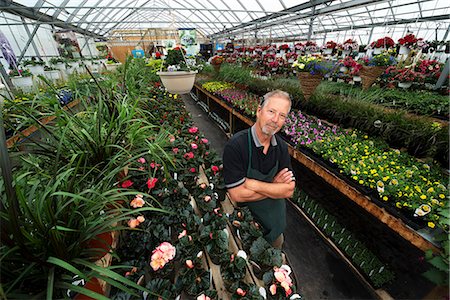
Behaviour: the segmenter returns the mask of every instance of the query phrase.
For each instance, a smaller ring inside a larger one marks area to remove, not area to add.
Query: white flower
[[[292,271],[290,267],[291,266],[285,265],[283,265],[279,268],[282,269],[283,269],[287,271],[287,275],[289,276],[290,275]]]
[[[292,300],[295,299],[301,299],[301,296],[298,294],[294,294],[288,299]]]
[[[238,257],[241,257],[247,260],[247,255],[245,251],[241,250],[239,250],[237,254]]]
[[[197,258],[201,258],[203,255],[203,251],[199,251],[197,255]]]
[[[260,287],[259,290],[259,294],[265,299],[267,299],[267,293],[264,287]]]

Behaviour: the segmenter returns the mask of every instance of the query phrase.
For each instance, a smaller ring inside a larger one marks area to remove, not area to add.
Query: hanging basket
[[[360,75],[362,79],[362,85],[363,89],[368,89],[384,71],[386,67],[380,66],[364,66],[360,71]]]
[[[300,84],[305,100],[309,100],[311,96],[314,92],[319,84],[320,84],[322,79],[322,75],[317,74],[313,75],[307,72],[299,72],[298,74],[298,78],[300,82]]]
[[[157,75],[159,75],[162,82],[167,91],[172,94],[188,94],[191,90],[194,84],[197,71],[176,71],[174,72],[157,72]]]

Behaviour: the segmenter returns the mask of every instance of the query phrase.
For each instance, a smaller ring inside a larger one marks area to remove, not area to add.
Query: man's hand
[[[287,168],[284,168],[274,177],[272,182],[275,183],[289,183],[293,181],[295,181],[294,173]]]

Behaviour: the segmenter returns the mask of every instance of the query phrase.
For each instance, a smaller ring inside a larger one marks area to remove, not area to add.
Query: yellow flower
[[[427,196],[422,194],[420,197],[423,201],[424,200],[428,197]]]
[[[430,187],[427,191],[427,193],[431,193],[434,192],[434,188],[432,187]]]
[[[365,182],[363,180],[359,180],[359,184],[363,184]]]
[[[402,197],[403,194],[402,191],[399,191],[398,193],[398,197]]]
[[[439,203],[439,201],[435,199],[431,199],[431,203],[435,205],[438,205]]]
[[[439,198],[444,199],[445,197],[445,195],[443,194],[439,194]]]
[[[421,193],[421,190],[419,186],[416,186],[414,187],[417,192]]]
[[[398,180],[394,179],[392,179],[391,182],[393,185],[397,185],[398,184]]]
[[[428,222],[428,227],[433,228],[435,228],[435,224],[432,222]]]
[[[387,181],[389,178],[389,176],[386,176],[382,178],[384,180],[382,181]]]
[[[382,200],[383,199],[385,201],[389,200],[388,199],[388,197],[387,196],[383,196]]]
[[[401,208],[402,208],[402,204],[400,202],[396,202],[396,207]]]

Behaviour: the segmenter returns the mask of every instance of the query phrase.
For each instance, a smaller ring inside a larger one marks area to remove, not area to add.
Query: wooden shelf
[[[310,157],[289,145],[288,144],[291,157],[309,169],[328,183],[334,187],[349,199],[376,218],[391,229],[420,250],[425,251],[430,249],[438,254],[441,250],[435,245],[406,224],[400,219],[392,215],[383,208],[374,203],[371,199],[349,184],[342,178],[329,170]],[[210,99],[218,103],[224,102],[215,96],[204,90],[197,82],[195,85],[197,95],[201,92],[207,95],[209,100]],[[254,122],[233,109],[229,110],[229,112],[250,126],[254,125]]]
[[[35,132],[40,128],[38,126],[32,125],[26,129],[22,131],[22,132],[11,137],[7,140],[7,148],[11,148],[13,146],[17,143],[21,141]],[[39,121],[41,125],[45,125],[52,121],[57,117],[55,116],[49,116],[39,120]],[[66,110],[72,108],[80,103],[80,100],[74,100],[68,104],[62,109]]]

